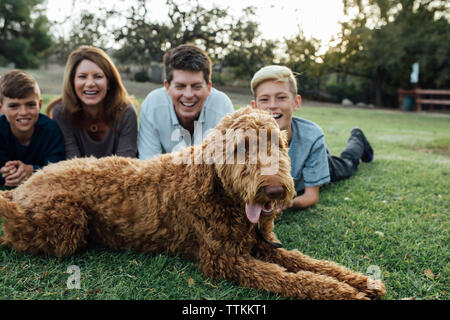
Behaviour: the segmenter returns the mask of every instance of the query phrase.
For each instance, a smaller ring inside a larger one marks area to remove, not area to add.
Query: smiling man
[[[6,73],[0,79],[0,110],[2,114],[0,118],[0,186],[15,187],[30,177],[34,171],[51,162],[57,162],[65,159],[65,154],[63,136],[56,122],[40,113],[42,102],[38,85],[33,77],[22,71],[14,70]]]
[[[139,137],[138,142],[139,158],[143,160],[148,159],[158,154],[173,152],[190,145],[201,144],[210,129],[215,127],[224,116],[234,111],[231,100],[222,92],[212,87],[211,77],[212,67],[211,60],[203,50],[191,45],[181,45],[170,50],[165,54],[163,59],[165,79],[164,86],[151,92],[143,101],[140,112]]]

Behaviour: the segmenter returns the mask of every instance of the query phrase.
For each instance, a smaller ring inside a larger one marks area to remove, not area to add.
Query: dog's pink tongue
[[[250,222],[254,224],[258,223],[259,219],[262,209],[262,205],[260,204],[249,204],[247,203],[245,207],[245,210],[248,218]]]

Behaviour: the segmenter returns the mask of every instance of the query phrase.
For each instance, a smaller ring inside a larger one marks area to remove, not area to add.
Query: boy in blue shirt
[[[42,102],[38,85],[34,78],[21,70],[12,70],[3,75],[0,79],[0,113],[4,114],[0,116],[0,187],[16,187],[27,179],[37,170],[51,162],[57,162],[65,159],[65,153],[63,137],[61,132],[55,121],[40,113]]]
[[[297,208],[305,208],[315,205],[319,200],[319,187],[324,184],[348,178],[355,173],[360,161],[369,162],[373,160],[373,150],[360,128],[353,128],[346,147],[339,157],[329,155],[325,144],[323,131],[318,125],[308,120],[293,116],[293,112],[301,106],[301,96],[297,94],[297,85],[296,80],[291,70],[284,66],[273,65],[265,67],[256,72],[251,82],[251,89],[254,96],[252,107],[265,110],[271,113],[281,129],[287,131],[290,150],[289,155],[291,159],[291,174],[295,183],[295,188],[298,195],[290,203],[288,207]]]

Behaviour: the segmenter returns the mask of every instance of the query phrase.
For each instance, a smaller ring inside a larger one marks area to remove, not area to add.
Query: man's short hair
[[[262,68],[255,73],[251,81],[251,89],[253,96],[256,96],[256,89],[262,82],[269,81],[275,81],[287,83],[291,92],[295,97],[297,94],[297,82],[294,74],[291,69],[285,66],[275,65],[271,65]]]
[[[196,46],[190,45],[180,45],[165,52],[163,60],[165,80],[169,83],[173,80],[173,70],[181,70],[197,72],[203,72],[203,77],[208,84],[211,80],[212,64],[210,59],[206,52]]]
[[[2,103],[4,97],[15,99],[22,99],[28,97],[33,94],[40,100],[40,90],[37,82],[32,76],[25,72],[20,70],[11,70],[0,77],[0,103]]]

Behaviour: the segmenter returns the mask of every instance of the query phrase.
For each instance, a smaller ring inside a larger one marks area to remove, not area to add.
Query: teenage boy
[[[57,162],[65,159],[65,153],[63,137],[61,132],[55,121],[40,113],[42,102],[38,85],[34,78],[21,70],[12,70],[3,75],[0,79],[0,110],[3,115],[0,116],[0,187],[16,187],[27,179],[38,169],[52,162]]]
[[[214,128],[225,115],[233,112],[234,110],[231,100],[223,93],[216,89],[212,88],[211,76],[212,68],[211,60],[203,50],[191,45],[181,45],[168,51],[163,58],[165,80],[164,87],[154,90],[145,98],[140,109],[138,146],[139,158],[143,160],[148,159],[158,154],[173,152],[190,145],[201,144],[210,129]]]
[[[352,128],[350,137],[344,150],[339,157],[329,155],[325,144],[323,131],[318,125],[308,120],[293,116],[293,112],[299,109],[301,102],[301,96],[297,94],[297,83],[295,77],[290,69],[284,66],[273,65],[265,67],[256,72],[251,82],[251,88],[254,98],[252,102],[253,107],[265,110],[271,113],[281,129],[287,131],[289,144],[289,155],[291,159],[291,174],[295,183],[295,188],[298,195],[290,203],[288,208],[305,208],[315,205],[319,200],[319,187],[329,182],[333,182],[348,178],[355,173],[360,161],[369,162],[373,160],[373,150],[360,128]]]

